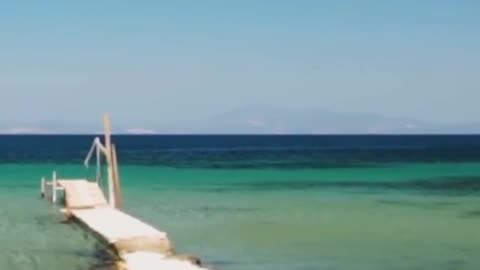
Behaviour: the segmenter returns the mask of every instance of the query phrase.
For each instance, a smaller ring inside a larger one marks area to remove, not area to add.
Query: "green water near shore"
[[[382,167],[281,170],[277,169],[178,169],[162,167],[122,166],[121,172],[126,211],[168,232],[179,251],[197,254],[208,264],[222,270],[325,269],[455,269],[480,270],[480,198],[479,193],[480,163],[433,163],[428,164],[390,164]],[[0,164],[0,215],[2,219],[0,226],[0,269],[80,269],[108,269],[94,241],[72,225],[61,224],[58,209],[39,199],[39,179],[56,169],[61,177],[91,177],[94,173],[75,165],[34,164],[28,165]]]

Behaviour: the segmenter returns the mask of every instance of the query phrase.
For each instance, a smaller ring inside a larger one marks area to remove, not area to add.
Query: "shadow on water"
[[[73,250],[67,249],[57,249],[54,253],[59,256],[65,256],[67,257],[71,256],[79,258],[83,258],[89,262],[89,266],[88,270],[113,270],[117,269],[115,265],[115,257],[109,249],[96,241],[93,248],[82,248]],[[70,229],[76,231],[76,234],[80,233],[83,234],[84,238],[89,238],[88,233],[71,220],[62,218],[57,215],[52,215],[44,214],[42,215],[38,215],[33,218],[35,223],[37,226],[51,229],[53,225],[64,226],[69,225]],[[36,250],[35,253],[52,253],[52,250]],[[53,233],[51,230],[49,233]]]
[[[90,266],[88,270],[114,270],[116,269],[115,265],[115,261],[113,257],[109,251],[107,249],[100,246],[96,246],[94,250],[95,251],[79,251],[75,252],[75,256],[88,258],[91,262]]]

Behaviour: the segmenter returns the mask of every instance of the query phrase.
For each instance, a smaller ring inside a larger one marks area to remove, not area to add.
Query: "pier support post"
[[[105,114],[103,120],[104,124],[105,142],[105,154],[107,163],[108,185],[108,201],[110,205],[110,206],[115,207],[116,203],[115,202],[115,197],[114,186],[112,161],[111,140],[111,134],[112,132],[110,120],[108,114]]]
[[[111,146],[112,153],[111,154],[112,161],[113,177],[113,181],[114,201],[114,207],[118,209],[120,209],[122,204],[121,191],[119,173],[117,160],[116,149],[115,145],[113,143]]]

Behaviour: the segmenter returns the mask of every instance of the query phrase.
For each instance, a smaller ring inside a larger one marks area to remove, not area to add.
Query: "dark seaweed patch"
[[[201,211],[212,212],[251,212],[258,211],[258,209],[256,208],[250,208],[232,207],[225,207],[207,206],[203,206],[205,207],[201,207],[197,209]]]
[[[5,183],[0,182],[0,188],[5,189],[31,189],[34,187],[36,187],[37,186],[30,183],[14,183],[10,181],[6,182],[3,182]]]
[[[206,267],[213,267],[211,268],[216,269],[216,267],[222,267],[234,265],[241,264],[238,262],[222,260],[213,260],[215,261],[210,261],[205,264]]]
[[[450,269],[463,269],[467,263],[466,261],[459,259],[451,259],[453,260],[449,260],[446,264],[449,270]]]
[[[381,200],[377,200],[376,202],[383,204],[393,205],[408,206],[418,206],[418,204],[410,201],[394,200],[389,200],[383,199]]]
[[[399,206],[412,207],[426,209],[441,209],[450,206],[458,204],[459,203],[453,202],[440,201],[426,202],[421,202],[402,200],[395,200],[381,199],[383,200],[378,200],[375,202],[382,204],[394,205]]]
[[[52,220],[50,216],[46,216],[42,215],[43,216],[36,216],[33,218],[35,223],[40,226],[43,227],[44,227],[48,226],[51,222],[51,220]]]
[[[476,176],[469,176],[465,177],[455,177],[437,178],[422,180],[418,180],[407,182],[412,186],[418,189],[433,190],[448,190],[453,191],[451,190],[466,191],[464,190],[473,191],[480,191],[480,178]]]
[[[459,217],[464,218],[480,218],[480,210],[471,210],[473,211],[468,211],[460,215],[462,216]]]
[[[470,177],[453,177],[422,179],[418,179],[407,181],[399,181],[395,182],[391,181],[343,181],[307,180],[303,181],[299,180],[291,181],[267,181],[247,183],[236,183],[222,187],[215,187],[210,191],[221,192],[227,191],[230,189],[249,191],[295,190],[300,190],[323,189],[331,188],[350,189],[357,189],[365,191],[386,190],[416,191],[428,193],[439,193],[451,195],[459,195],[470,194],[480,192],[480,178],[475,176]],[[450,202],[441,202],[439,204],[447,204]]]

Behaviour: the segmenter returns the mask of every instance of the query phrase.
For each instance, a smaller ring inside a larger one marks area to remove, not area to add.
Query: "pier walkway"
[[[117,270],[206,270],[183,257],[177,257],[167,234],[151,226],[132,216],[110,206],[107,201],[98,183],[82,179],[54,179],[49,182],[41,181],[46,186],[52,186],[52,192],[63,191],[65,206],[63,212],[72,220],[89,232],[112,251],[119,258],[116,264]],[[53,193],[48,196],[52,198]]]
[[[50,198],[53,203],[57,203],[57,192],[63,192],[59,195],[63,196],[61,201],[65,208],[61,210],[68,217],[94,236],[115,255],[117,270],[207,270],[200,266],[200,260],[194,256],[177,254],[166,233],[158,230],[150,225],[120,210],[120,184],[117,165],[115,147],[110,141],[110,132],[108,117],[106,121],[105,145],[101,144],[99,139],[95,139],[93,149],[97,149],[97,179],[93,181],[82,179],[57,179],[57,175],[54,171],[52,181],[41,180],[41,191],[42,197]],[[100,186],[100,160],[99,156],[102,152],[105,156],[107,161],[108,183],[108,200]],[[91,150],[85,162],[87,166],[93,150]]]

